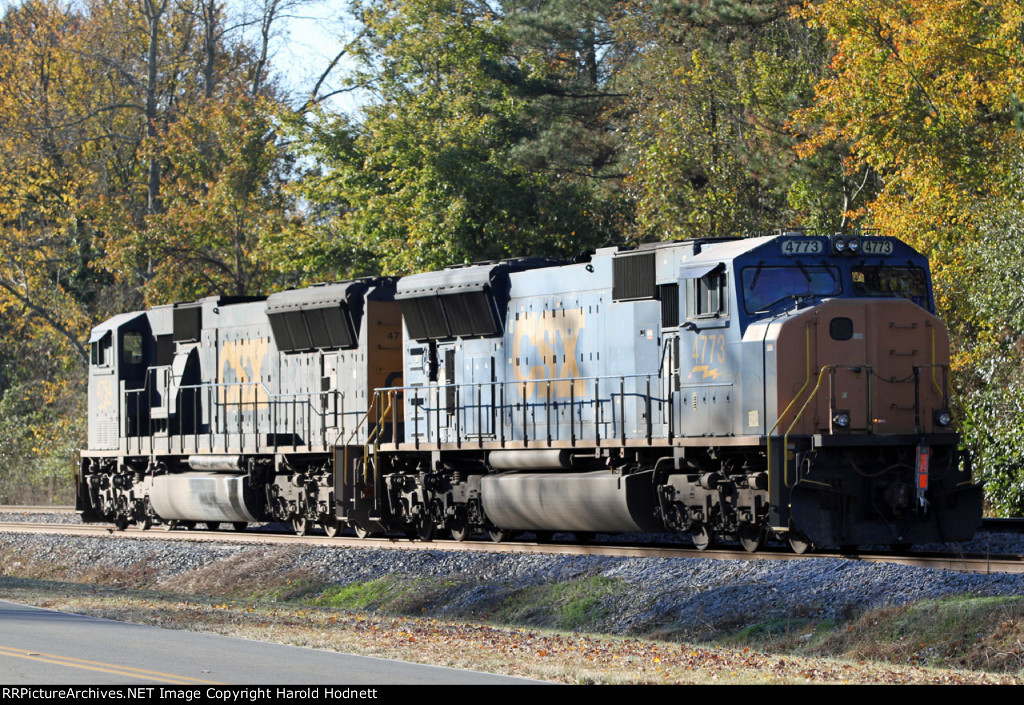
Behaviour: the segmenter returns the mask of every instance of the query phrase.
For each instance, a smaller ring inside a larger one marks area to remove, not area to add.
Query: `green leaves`
[[[533,118],[519,81],[524,74],[503,19],[480,6],[449,0],[390,0],[359,7],[367,32],[356,53],[360,61],[357,79],[372,88],[375,99],[361,110],[359,122],[319,115],[303,126],[305,153],[317,159],[320,167],[302,182],[301,194],[321,208],[314,216],[318,231],[343,241],[348,272],[410,273],[461,262],[531,254],[571,253],[589,246],[598,230],[600,205],[594,205],[584,187],[560,174],[536,170],[519,158],[517,151],[534,131]]]

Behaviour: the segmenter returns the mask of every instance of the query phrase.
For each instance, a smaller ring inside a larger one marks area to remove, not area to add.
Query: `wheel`
[[[119,531],[123,531],[129,526],[130,522],[127,516],[122,515],[117,517],[114,521],[115,528]]]
[[[694,543],[696,549],[702,551],[708,549],[713,543],[713,535],[706,524],[701,523],[699,524],[694,524],[689,533],[691,539]]]
[[[144,531],[149,530],[152,526],[152,519],[148,514],[142,518],[135,520],[134,524],[137,529]]]
[[[196,522],[192,521],[182,521],[177,525],[187,530],[191,530],[196,528]]]
[[[452,538],[457,542],[463,542],[467,540],[471,537],[472,531],[464,521],[457,526],[450,529]]]
[[[300,536],[309,535],[311,531],[311,527],[310,523],[306,517],[293,516],[291,520],[291,525],[295,534]]]
[[[358,524],[353,523],[351,525],[355,533],[356,537],[361,539],[372,538],[379,536],[379,532],[365,528]]]
[[[512,532],[508,530],[494,529],[488,531],[491,540],[495,543],[501,543],[508,540],[512,536]]]
[[[233,522],[232,525],[233,530],[237,532],[242,532],[247,529],[248,523],[246,522]]]
[[[337,537],[341,531],[341,526],[337,520],[329,520],[331,521],[326,521],[321,524],[328,538],[332,538]]]
[[[178,528],[179,524],[176,520],[171,520],[163,525],[163,529],[166,531],[174,530]]]
[[[220,522],[211,522],[209,521],[204,523],[207,530],[211,531],[215,531],[219,530],[220,526]]]
[[[794,553],[801,555],[813,551],[814,547],[813,543],[808,540],[804,535],[798,532],[789,531],[788,542]]]
[[[751,553],[759,551],[764,547],[767,537],[767,532],[764,527],[748,524],[741,526],[738,533],[738,537],[741,545],[744,550]]]
[[[428,514],[419,516],[415,528],[416,537],[423,541],[431,541],[435,538],[437,530],[436,524],[431,516]]]

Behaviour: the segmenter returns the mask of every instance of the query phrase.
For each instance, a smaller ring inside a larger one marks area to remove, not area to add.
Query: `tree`
[[[870,182],[868,174],[846,173],[841,154],[820,152],[815,161],[796,162],[794,135],[788,120],[793,111],[812,102],[814,83],[828,54],[820,32],[789,16],[787,2],[664,2],[660,0],[637,0],[627,4],[617,26],[624,40],[637,48],[627,72],[629,129],[627,135],[632,165],[627,185],[636,204],[638,235],[656,239],[752,234],[792,225],[832,230],[842,225],[844,205],[850,208]]]
[[[1024,381],[1024,322],[1019,320],[1019,275],[1024,269],[1017,222],[1024,200],[1018,183],[1024,158],[1024,117],[1020,102],[1024,51],[1019,40],[1024,23],[1024,7],[1007,0],[929,0],[925,2],[864,0],[843,2],[806,3],[801,13],[815,26],[825,29],[834,51],[829,73],[818,86],[815,104],[796,115],[801,124],[818,126],[802,149],[810,156],[841,143],[848,145],[850,165],[877,171],[882,187],[865,212],[866,221],[911,243],[931,257],[938,304],[954,339],[954,386],[960,394],[961,416],[972,443],[977,446],[980,469],[989,479],[989,501],[998,512],[1024,510],[1024,493],[1013,448],[1019,447],[1021,414],[1018,393]]]
[[[954,251],[950,245],[966,237],[976,240],[983,201],[998,191],[1020,162],[1022,114],[1019,98],[1023,53],[1018,39],[1024,18],[1024,9],[1009,1],[930,0],[926,2],[863,0],[852,3],[830,1],[806,4],[802,13],[812,24],[826,30],[834,49],[829,75],[818,84],[816,102],[797,117],[819,127],[803,149],[808,154],[839,139],[848,143],[851,164],[870,166],[882,176],[883,189],[869,209],[873,223],[939,256],[940,265],[946,265],[941,253]]]
[[[81,341],[89,317],[84,310],[95,297],[96,278],[90,271],[95,254],[87,202],[90,196],[89,167],[95,152],[86,123],[97,111],[89,99],[95,86],[66,47],[66,37],[80,30],[81,18],[44,2],[32,1],[9,11],[0,22],[0,244],[0,309],[6,317],[30,319],[33,331],[50,328],[62,337],[65,347],[84,362],[87,357]]]
[[[147,218],[148,253],[153,263],[146,295],[153,301],[188,300],[215,292],[239,296],[262,295],[281,283],[281,269],[275,270],[275,262],[287,272],[291,256],[286,241],[300,228],[284,186],[291,164],[277,137],[272,103],[242,93],[229,100],[203,102],[189,109],[167,131],[163,139],[161,162],[166,163],[162,213]]]
[[[601,212],[582,182],[536,169],[517,157],[517,147],[530,136],[529,111],[518,84],[523,68],[512,57],[511,40],[500,17],[486,5],[460,0],[386,0],[357,8],[365,30],[354,52],[360,67],[354,80],[372,88],[373,100],[362,109],[358,123],[322,114],[304,123],[306,155],[315,158],[322,169],[304,180],[303,195],[320,208],[316,216],[321,231],[344,242],[343,269],[349,272],[405,273],[475,260],[516,255],[572,253],[601,241],[609,232]]]
[[[216,293],[263,293],[289,265],[267,262],[261,239],[280,238],[285,228],[295,227],[281,184],[289,164],[276,140],[273,115],[277,105],[264,47],[249,45],[224,26],[220,6],[211,0],[93,0],[68,9],[55,0],[31,0],[6,11],[0,19],[0,320],[12,339],[0,346],[0,406],[4,411],[4,433],[36,448],[28,454],[0,448],[0,477],[13,477],[30,456],[39,465],[67,467],[68,438],[82,431],[86,337],[91,326],[112,314],[167,300]],[[217,265],[203,269],[189,266],[202,258]],[[277,245],[276,256],[288,254]]]

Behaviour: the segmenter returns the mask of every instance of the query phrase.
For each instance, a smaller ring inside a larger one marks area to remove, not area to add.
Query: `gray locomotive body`
[[[347,292],[341,298],[316,287],[275,295],[263,302],[204,302],[118,317],[93,331],[94,352],[110,332],[119,388],[102,391],[103,366],[94,364],[96,429],[80,465],[79,502],[84,517],[120,522],[289,520],[300,532],[321,523],[331,534],[347,524],[363,536],[392,530],[427,539],[444,530],[461,539],[482,531],[499,541],[513,533],[674,531],[689,534],[702,549],[723,537],[754,551],[773,533],[802,551],[813,543],[845,546],[967,540],[979,522],[982,497],[950,421],[948,338],[934,311],[927,261],[905,244],[890,238],[787,235],[752,239],[688,241],[627,249],[607,248],[576,264],[524,258],[354,285],[328,285]],[[366,312],[339,337],[310,332],[333,324],[292,310],[362,310]],[[198,337],[190,341],[178,334],[177,317],[192,309],[203,311]],[[174,347],[172,359],[149,365],[148,350],[169,333]],[[142,360],[128,353],[124,337],[145,326]],[[260,370],[236,357],[250,348],[265,352]],[[370,316],[373,299],[389,316]]]
[[[333,460],[335,449],[344,444],[364,445],[376,419],[365,417],[374,389],[401,382],[400,312],[393,300],[394,280],[378,279],[316,286],[255,299],[216,297],[117,316],[94,329],[91,338],[89,449],[81,451],[77,469],[78,507],[84,519],[147,527],[156,522],[187,525],[231,523],[240,529],[252,521],[287,520],[300,530],[318,522],[334,531]]]

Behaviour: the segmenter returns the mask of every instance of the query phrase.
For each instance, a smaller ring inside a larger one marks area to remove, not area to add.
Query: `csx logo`
[[[230,386],[222,387],[220,396],[223,403],[237,403],[266,405],[266,393],[260,390],[261,375],[268,352],[269,341],[265,338],[223,342],[221,352],[219,383]]]
[[[516,385],[517,391],[527,398],[547,396],[547,384],[540,384],[538,380],[561,379],[550,384],[551,398],[583,397],[586,391],[586,382],[579,378],[580,374],[576,351],[581,329],[587,325],[583,309],[563,309],[542,314],[526,313],[516,320],[513,333],[514,379],[525,384]]]
[[[115,380],[113,376],[108,378],[96,380],[94,390],[95,398],[93,407],[99,414],[116,413],[117,409],[117,402],[115,388]]]

